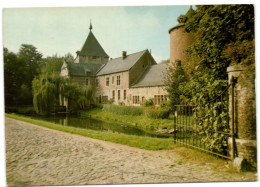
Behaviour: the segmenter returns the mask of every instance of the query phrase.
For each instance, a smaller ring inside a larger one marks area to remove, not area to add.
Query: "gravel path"
[[[225,171],[225,165],[218,165],[210,163],[202,165],[193,161],[183,161],[183,157],[178,153],[178,149],[163,151],[148,151],[80,136],[53,130],[41,127],[28,123],[6,118],[5,121],[6,143],[6,161],[7,183],[9,186],[16,185],[71,185],[97,184],[113,184],[136,183],[157,183],[180,182],[217,181],[253,181],[257,178],[256,173],[232,173]]]

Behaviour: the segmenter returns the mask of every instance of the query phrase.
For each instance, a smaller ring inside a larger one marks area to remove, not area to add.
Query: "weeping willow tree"
[[[59,95],[68,99],[69,103],[68,102],[69,108],[69,112],[74,113],[78,112],[78,110],[84,110],[90,106],[93,94],[93,91],[91,87],[79,87],[78,85],[69,83],[67,80],[53,74],[54,75],[48,76],[41,76],[33,80],[33,101],[35,110],[39,114],[47,115],[54,111],[55,105],[59,105]]]
[[[64,97],[68,99],[69,112],[74,113],[75,113],[79,110],[83,110],[88,108],[90,106],[92,98],[93,98],[93,89],[90,87],[80,87],[76,84],[66,84],[61,86],[61,93],[62,97]]]
[[[33,83],[33,101],[34,107],[37,113],[40,114],[50,114],[54,109],[55,105],[58,105],[59,99],[58,101],[59,95],[59,87],[64,84],[66,84],[64,80],[58,76],[53,74],[52,76],[46,76],[42,75],[38,78],[34,78]]]

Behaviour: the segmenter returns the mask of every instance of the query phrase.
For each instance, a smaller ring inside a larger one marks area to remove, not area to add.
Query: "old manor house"
[[[122,56],[113,59],[109,57],[93,34],[92,29],[92,25],[90,25],[90,30],[87,38],[83,46],[80,51],[77,51],[77,56],[73,63],[64,62],[62,66],[60,74],[61,76],[69,79],[72,83],[76,83],[81,86],[91,86],[94,90],[95,102],[100,103],[106,103],[113,98],[114,104],[139,105],[147,99],[153,98],[155,104],[159,104],[162,101],[167,100],[167,93],[164,89],[164,74],[167,70],[168,64],[157,64],[149,51],[145,50],[130,54],[125,51],[122,52]]]
[[[176,60],[185,60],[185,50],[193,41],[193,36],[190,34],[184,31],[184,24],[179,24],[169,29],[170,39],[170,63],[166,64],[157,64],[151,54],[147,49],[145,50],[130,54],[125,51],[123,51],[121,56],[113,59],[109,57],[93,34],[92,30],[92,26],[90,23],[90,31],[84,44],[80,51],[77,51],[77,56],[74,61],[74,63],[70,63],[64,62],[62,66],[60,74],[61,76],[69,79],[72,83],[76,83],[81,86],[91,86],[94,91],[95,103],[106,103],[112,98],[115,104],[135,105],[138,106],[146,100],[152,98],[156,106],[167,99],[167,92],[165,89],[164,76],[167,71],[168,66]],[[63,99],[62,105],[67,105],[66,99]]]

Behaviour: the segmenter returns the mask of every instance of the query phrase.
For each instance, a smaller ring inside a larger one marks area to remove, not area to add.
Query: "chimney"
[[[125,59],[127,55],[127,52],[126,51],[122,51],[122,58]]]

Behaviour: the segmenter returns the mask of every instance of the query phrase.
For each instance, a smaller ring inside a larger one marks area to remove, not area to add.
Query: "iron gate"
[[[217,156],[223,158],[232,160],[234,157],[234,84],[233,82],[227,86],[222,93],[209,103],[202,105],[175,105],[174,110],[174,139],[175,143],[182,144]],[[232,143],[228,146],[228,141],[231,137]],[[229,89],[231,86],[231,94],[229,94]],[[231,106],[229,109],[229,102],[230,101]],[[231,108],[231,116],[229,116],[230,110]],[[232,97],[229,100],[229,95]],[[231,123],[229,123],[230,119],[231,117]]]

